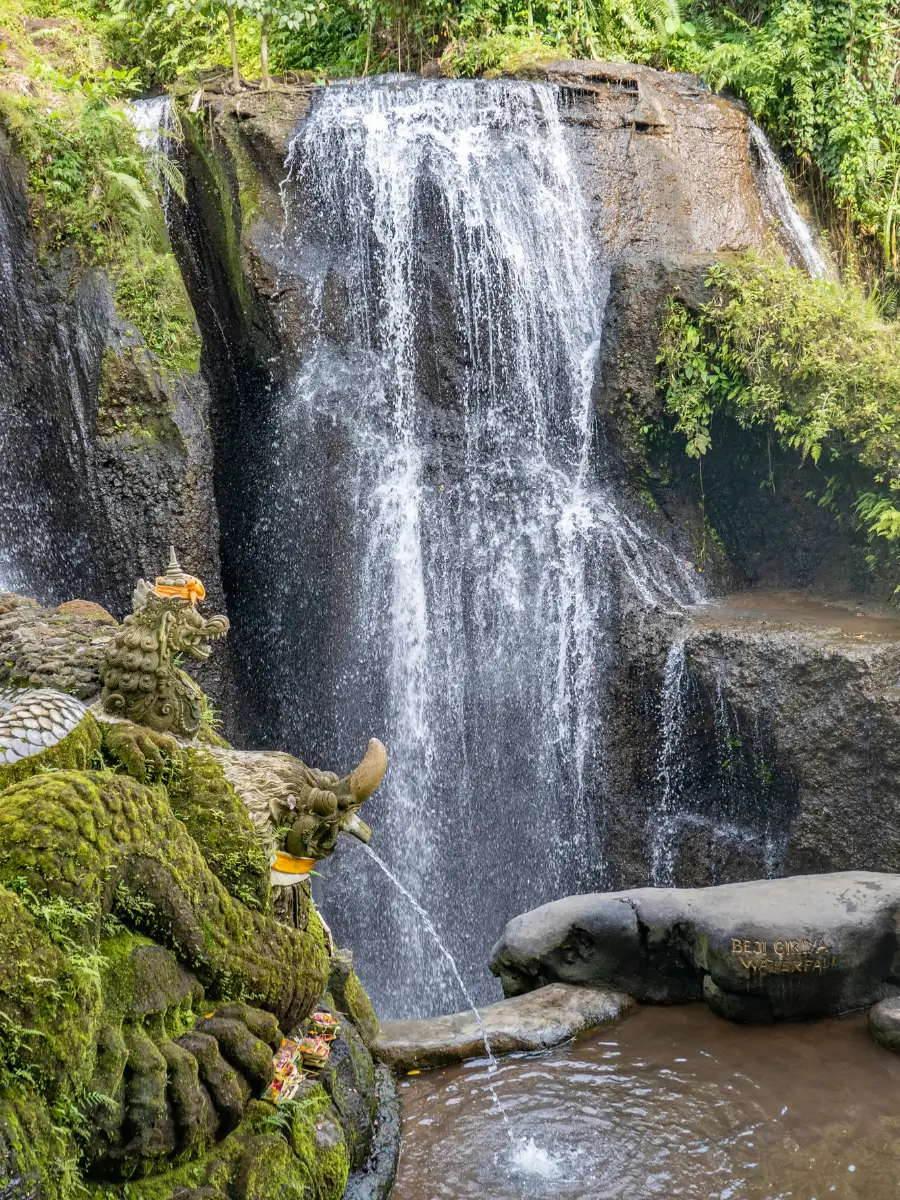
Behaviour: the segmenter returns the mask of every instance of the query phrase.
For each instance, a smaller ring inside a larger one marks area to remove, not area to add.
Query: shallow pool
[[[700,1200],[842,1200],[885,1200],[900,1197],[900,1057],[877,1047],[868,1037],[864,1017],[799,1026],[741,1027],[717,1019],[702,1005],[672,1008],[647,1008],[620,1024],[545,1055],[517,1055],[503,1060],[491,1080],[508,1115],[509,1128],[491,1107],[487,1066],[481,1061],[403,1079],[404,1137],[394,1200],[476,1197],[483,1200],[531,1197],[589,1200],[691,1197]]]

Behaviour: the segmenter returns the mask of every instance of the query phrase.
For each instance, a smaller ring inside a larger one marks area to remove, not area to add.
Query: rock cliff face
[[[689,629],[686,639],[686,667],[702,708],[729,707],[734,728],[769,737],[768,760],[781,777],[778,810],[772,814],[784,832],[771,869],[787,874],[854,867],[886,871],[900,871],[900,832],[894,790],[900,760],[897,755],[900,702],[900,647],[896,628],[888,636],[843,632],[835,628],[808,629],[788,622],[759,624],[705,618]],[[696,855],[686,855],[686,862],[700,860],[706,847],[702,838]],[[751,857],[744,868],[748,875],[761,863]]]
[[[218,525],[212,489],[212,450],[209,432],[209,391],[198,373],[173,374],[162,370],[135,328],[116,313],[110,281],[104,271],[81,268],[73,251],[39,254],[32,237],[23,165],[0,138],[0,298],[5,316],[0,324],[0,584],[55,602],[89,594],[118,615],[127,610],[134,579],[153,574],[173,541],[186,562],[206,580],[212,598],[219,598]]]

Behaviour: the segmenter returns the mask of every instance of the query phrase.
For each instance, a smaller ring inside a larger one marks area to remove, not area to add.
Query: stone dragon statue
[[[124,718],[154,730],[191,738],[198,732],[203,710],[203,694],[191,677],[177,667],[175,657],[183,654],[200,663],[210,657],[211,647],[205,643],[225,637],[230,625],[226,616],[203,617],[196,611],[196,603],[206,596],[201,581],[181,571],[172,547],[167,571],[152,585],[140,579],[133,595],[133,613],[127,616],[108,644],[100,672],[102,687],[100,702],[106,714]]]
[[[344,966],[338,983],[325,930],[304,883],[309,862],[332,853],[339,832],[369,838],[357,810],[379,785],[386,766],[385,748],[374,738],[361,764],[345,778],[312,769],[290,755],[234,750],[203,726],[204,694],[178,665],[178,654],[200,661],[228,630],[227,618],[198,614],[203,584],[180,570],[173,552],[166,574],[135,589],[135,611],[119,625],[100,607],[76,601],[50,611],[22,597],[0,594],[0,1189],[23,1180],[22,1197],[63,1200],[70,1192],[65,1165],[80,1159],[78,1187],[93,1200],[107,1200],[126,1179],[134,1200],[167,1200],[171,1197],[246,1200],[270,1194],[256,1176],[263,1162],[275,1194],[311,1194],[335,1200],[368,1141],[350,1126],[339,1097],[311,1081],[304,1107],[290,1113],[288,1141],[271,1126],[268,1106],[255,1099],[272,1079],[272,1049],[329,993],[340,1000],[350,1036],[375,1024],[365,993]],[[277,920],[276,892],[293,896],[289,921]]]

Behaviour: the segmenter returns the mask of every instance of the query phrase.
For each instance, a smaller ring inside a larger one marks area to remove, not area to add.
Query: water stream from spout
[[[498,1068],[498,1063],[492,1048],[482,1015],[471,994],[460,972],[453,956],[445,945],[427,912],[368,843],[361,843],[366,853],[380,868],[398,891],[406,898],[417,914],[439,950],[446,960],[464,998],[474,1016],[480,1031],[491,1076]],[[500,1100],[493,1082],[489,1078],[488,1087],[494,1106],[502,1117],[511,1143],[515,1144],[508,1116]]]

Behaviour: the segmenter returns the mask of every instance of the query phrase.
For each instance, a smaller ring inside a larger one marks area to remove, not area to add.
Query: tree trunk
[[[226,6],[228,20],[231,52],[232,60],[233,82],[234,91],[238,93],[241,89],[241,81],[238,60],[235,32],[235,26],[233,5],[229,2]]]
[[[269,17],[267,15],[263,17],[261,25],[261,43],[260,47],[261,75],[262,88],[267,91],[270,89],[270,82],[268,66],[268,25]]]

